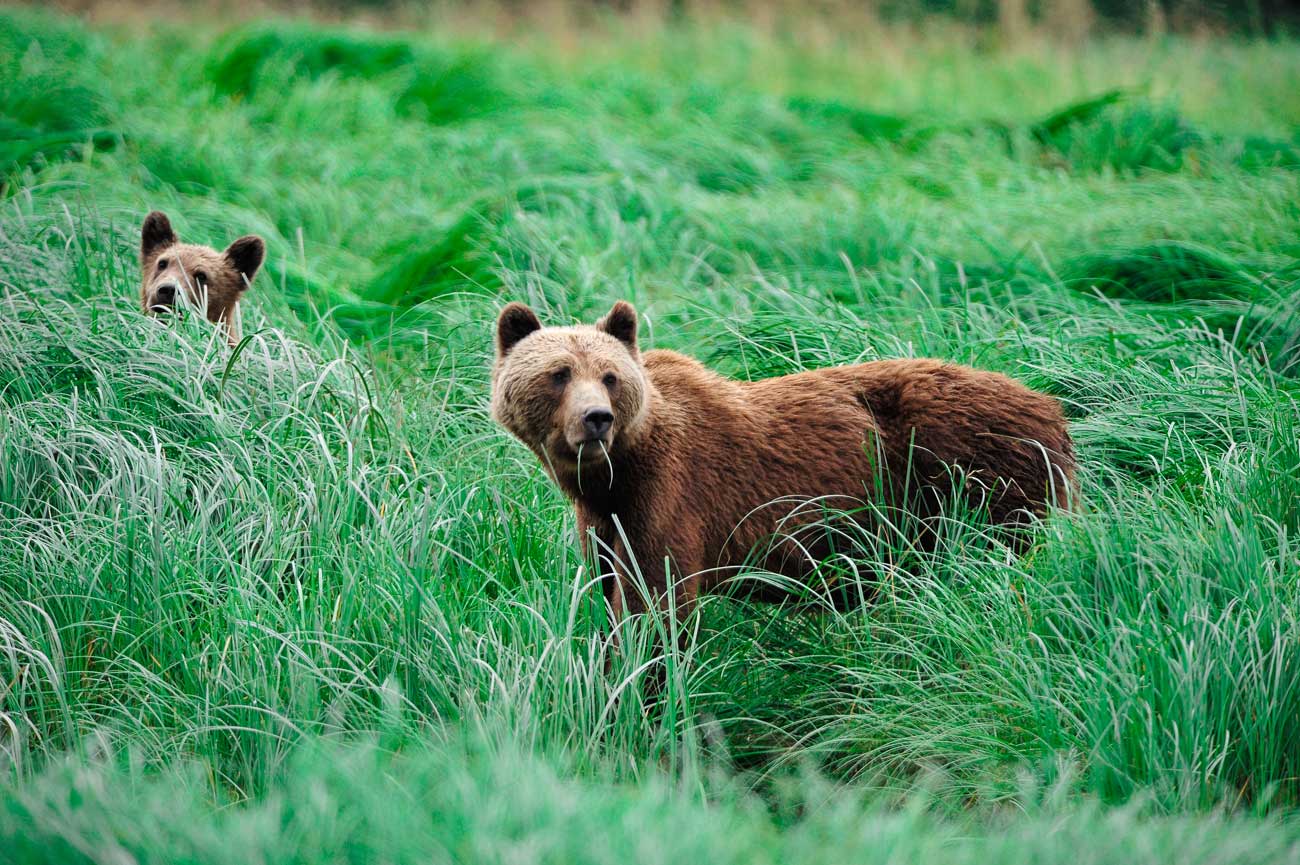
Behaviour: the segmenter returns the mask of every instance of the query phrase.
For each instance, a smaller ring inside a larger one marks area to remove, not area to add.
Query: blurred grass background
[[[1300,862],[1300,411],[1300,57],[1283,4],[1247,4],[1246,15],[1178,4],[1060,3],[924,5],[367,6],[121,5],[0,8],[0,845],[16,861],[877,861]],[[730,375],[754,377],[878,357],[933,355],[1010,373],[1064,401],[1080,451],[1085,505],[1044,525],[1022,558],[956,514],[936,554],[918,560],[891,537],[825,565],[827,579],[883,574],[876,603],[850,614],[795,612],[712,598],[659,703],[641,711],[647,623],[635,623],[607,674],[600,601],[580,563],[569,509],[526,452],[492,425],[485,411],[493,316],[504,299],[528,300],[552,322],[589,320],[622,296],[639,304],[648,344],[688,351]],[[162,328],[136,311],[138,225],[150,208],[167,210],[184,239],[220,246],[249,231],[268,239],[269,257],[244,306],[247,341],[235,359],[200,321]]]

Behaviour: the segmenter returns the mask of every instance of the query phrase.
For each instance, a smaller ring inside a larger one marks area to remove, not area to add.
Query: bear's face
[[[141,254],[142,276],[141,300],[144,311],[150,315],[174,312],[183,297],[188,304],[204,311],[209,322],[225,322],[233,338],[233,316],[235,307],[259,269],[265,254],[265,245],[260,237],[250,235],[239,238],[221,253],[209,247],[180,243],[164,213],[155,210],[145,219],[142,229]]]
[[[648,411],[650,389],[636,343],[637,313],[629,303],[619,302],[594,326],[544,328],[531,308],[514,302],[504,307],[497,321],[496,360],[493,371],[492,414],[497,421],[536,452],[554,472],[576,468],[579,462],[603,461],[638,430]]]

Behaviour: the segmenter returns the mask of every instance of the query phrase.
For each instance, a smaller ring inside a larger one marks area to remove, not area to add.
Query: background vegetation
[[[376,31],[313,22],[67,17],[11,7],[0,13],[0,840],[14,861],[1278,862],[1300,860],[1300,213],[1300,54],[1294,41],[1112,35],[1070,48],[1031,31],[1012,43],[955,26],[808,24],[797,36],[721,18],[613,18],[496,38],[473,26]],[[526,452],[490,423],[486,407],[491,318],[505,298],[529,300],[551,321],[589,320],[621,296],[639,304],[649,344],[686,350],[731,375],[752,377],[883,356],[933,355],[1006,372],[1064,401],[1081,456],[1084,505],[1041,526],[1021,558],[956,514],[937,553],[899,571],[896,539],[826,565],[879,576],[878,601],[851,614],[777,610],[713,598],[658,703],[643,712],[639,695],[651,645],[638,622],[606,674],[602,608],[579,559],[569,510]],[[233,355],[202,321],[163,326],[138,314],[138,224],[151,207],[167,210],[184,238],[220,246],[246,231],[264,235],[271,250],[246,304],[246,342]]]

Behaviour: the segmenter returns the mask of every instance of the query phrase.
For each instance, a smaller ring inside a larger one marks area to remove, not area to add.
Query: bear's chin
[[[183,318],[187,313],[186,309],[174,305],[164,304],[156,304],[149,307],[145,312],[150,316],[156,318]]]
[[[572,444],[566,441],[552,446],[549,450],[549,456],[556,465],[570,467],[576,467],[579,463],[586,464],[594,462],[605,462],[613,447],[613,442],[598,440],[592,440]]]

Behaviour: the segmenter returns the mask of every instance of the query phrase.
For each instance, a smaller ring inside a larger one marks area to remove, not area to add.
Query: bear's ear
[[[141,255],[142,263],[152,254],[177,242],[177,238],[167,217],[162,211],[152,211],[145,219],[142,227],[141,240]]]
[[[504,307],[498,317],[496,343],[498,358],[504,357],[521,339],[542,328],[539,318],[529,307],[521,303],[511,302]]]
[[[597,322],[596,328],[613,336],[625,344],[629,350],[635,355],[637,351],[637,335],[638,317],[637,312],[631,304],[625,301],[618,301],[604,317]]]
[[[224,256],[239,273],[245,278],[245,286],[253,280],[264,259],[265,251],[265,243],[260,237],[253,235],[247,235],[234,240],[225,251]]]

